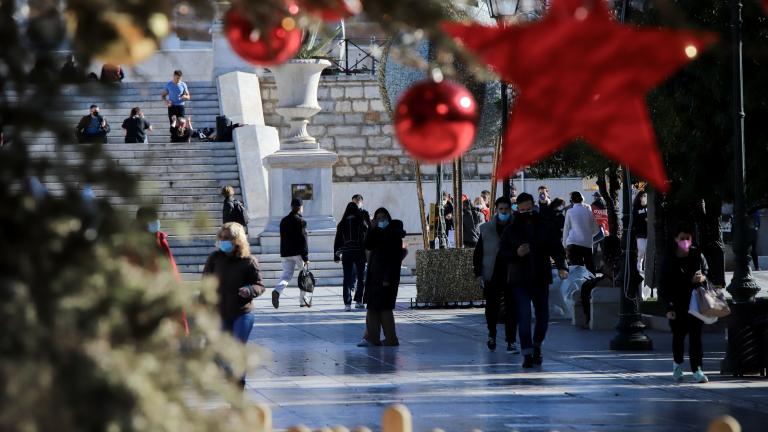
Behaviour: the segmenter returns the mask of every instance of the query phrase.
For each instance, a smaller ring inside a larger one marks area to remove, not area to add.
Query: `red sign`
[[[598,209],[592,206],[593,215],[598,224],[598,225],[602,227],[605,235],[606,236],[610,235],[609,229],[608,216],[608,209]]]

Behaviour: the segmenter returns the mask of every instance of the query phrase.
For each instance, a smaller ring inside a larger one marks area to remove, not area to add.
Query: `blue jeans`
[[[519,338],[521,346],[521,350],[524,355],[529,355],[533,354],[533,346],[540,346],[545,338],[548,327],[549,316],[548,303],[548,298],[549,288],[546,284],[532,287],[514,287],[512,290],[514,293],[517,305],[519,329]],[[536,320],[532,339],[531,332],[531,303],[535,311]]]
[[[254,313],[246,313],[234,319],[234,321],[224,323],[224,330],[232,333],[235,338],[244,344],[246,344],[249,338],[249,336],[252,330],[255,319]]]
[[[348,251],[342,253],[343,277],[343,297],[345,305],[351,305],[352,301],[352,290],[355,290],[354,300],[359,303],[362,303],[364,290],[365,278],[365,272],[366,260],[364,251]]]

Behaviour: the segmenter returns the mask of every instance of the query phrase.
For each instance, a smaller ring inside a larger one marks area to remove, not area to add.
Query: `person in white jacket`
[[[590,206],[584,203],[584,198],[580,192],[575,191],[571,193],[571,202],[573,206],[566,214],[563,232],[563,243],[566,248],[567,255],[570,265],[581,265],[586,267],[588,271],[595,274],[596,270],[593,257],[593,239],[600,229],[595,219]]]

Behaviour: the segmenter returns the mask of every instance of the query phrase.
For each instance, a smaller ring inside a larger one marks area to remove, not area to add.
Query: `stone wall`
[[[356,76],[323,76],[318,93],[318,100],[323,111],[313,117],[310,123],[309,132],[318,139],[321,147],[338,153],[339,161],[334,170],[334,182],[352,182],[414,180],[414,165],[412,159],[405,153],[395,138],[394,129],[381,97],[377,80],[373,75]],[[464,179],[490,178],[492,163],[492,147],[473,148],[466,156],[464,162]],[[278,127],[282,136],[288,127],[275,111],[277,95],[274,79],[270,76],[264,76],[260,81],[265,121],[267,125]],[[422,171],[428,179],[435,171],[435,166],[423,166]]]

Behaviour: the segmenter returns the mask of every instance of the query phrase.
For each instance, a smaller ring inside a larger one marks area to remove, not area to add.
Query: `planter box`
[[[417,296],[415,301],[428,303],[477,301],[483,299],[482,291],[476,286],[472,263],[474,248],[469,248],[459,249],[417,250],[416,255]]]

